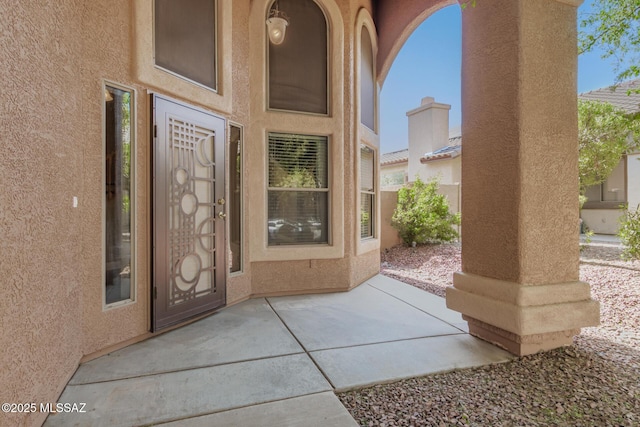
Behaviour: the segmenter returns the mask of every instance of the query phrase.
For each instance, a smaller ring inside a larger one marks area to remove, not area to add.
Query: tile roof
[[[432,152],[426,153],[420,158],[420,162],[423,163],[430,161],[443,159],[450,158],[454,158],[459,156],[462,148],[460,144],[456,145],[449,145]],[[459,138],[459,139],[461,143],[461,138]]]
[[[402,150],[396,151],[388,153],[382,154],[381,159],[381,165],[388,165],[398,163],[407,162],[409,155],[409,149],[404,149]]]
[[[602,88],[584,93],[578,95],[579,99],[584,100],[593,100],[597,101],[608,102],[617,107],[622,109],[628,113],[640,112],[640,93],[632,93],[627,96],[627,91],[630,89],[640,89],[640,79],[636,79],[621,83],[619,85]]]
[[[640,89],[640,79],[636,79],[621,83],[619,85],[606,87],[583,93],[578,95],[579,99],[608,102],[619,108],[629,113],[633,113],[640,112],[640,93],[635,93],[627,94],[628,89]],[[449,138],[449,145],[433,152],[427,153],[421,158],[421,161],[427,161],[455,157],[460,154],[461,150],[462,137],[458,135]],[[382,154],[381,159],[381,165],[389,165],[406,162],[408,161],[409,153],[408,149],[404,149],[396,151]]]
[[[407,162],[409,155],[409,149],[400,150],[388,153],[382,154],[381,159],[381,165],[390,165],[398,163]],[[451,148],[453,150],[457,149],[459,154],[461,147],[462,138],[459,134],[458,136],[452,137],[449,138],[449,145],[446,146],[434,152],[435,153]],[[426,153],[425,155],[432,154],[433,153]]]

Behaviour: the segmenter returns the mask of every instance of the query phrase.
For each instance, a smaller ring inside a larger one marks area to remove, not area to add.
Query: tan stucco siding
[[[82,311],[81,306],[85,274],[83,259],[82,231],[84,227],[83,199],[84,151],[88,142],[84,137],[82,70],[82,39],[79,27],[83,19],[84,2],[16,2],[2,1],[0,7],[4,35],[0,39],[0,79],[2,83],[0,107],[0,124],[2,131],[0,179],[2,186],[0,193],[0,272],[3,292],[0,301],[1,347],[0,401],[5,402],[47,402],[56,397],[74,370],[82,354]],[[42,414],[9,414],[1,413],[0,425],[38,425],[45,419]],[[80,197],[81,207],[72,208],[73,196]]]

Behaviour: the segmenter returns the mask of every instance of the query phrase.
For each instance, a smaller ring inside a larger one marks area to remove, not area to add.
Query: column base
[[[463,315],[463,319],[468,322],[469,334],[498,346],[517,356],[522,356],[536,353],[570,345],[573,343],[573,336],[580,334],[580,329],[573,329],[564,331],[548,333],[521,336],[504,330],[472,318],[467,316]]]
[[[589,285],[583,282],[556,283],[537,285],[529,285],[499,280],[466,273],[454,273],[454,286],[446,289],[446,301],[447,307],[463,314],[463,318],[468,322],[470,334],[498,345],[519,356],[544,351],[572,344],[572,336],[580,333],[581,328],[587,326],[597,326],[599,322],[599,303],[591,299]]]

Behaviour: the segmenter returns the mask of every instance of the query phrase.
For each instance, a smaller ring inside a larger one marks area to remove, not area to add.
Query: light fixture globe
[[[277,9],[274,14],[273,12],[272,16],[267,19],[266,23],[268,28],[268,32],[269,38],[272,44],[279,45],[284,41],[286,30],[287,25],[288,27],[288,21],[278,13]]]

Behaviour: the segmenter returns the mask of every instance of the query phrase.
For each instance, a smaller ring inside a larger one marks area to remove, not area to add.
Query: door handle
[[[226,219],[227,215],[222,211],[221,210],[218,214],[219,218],[224,219]]]

